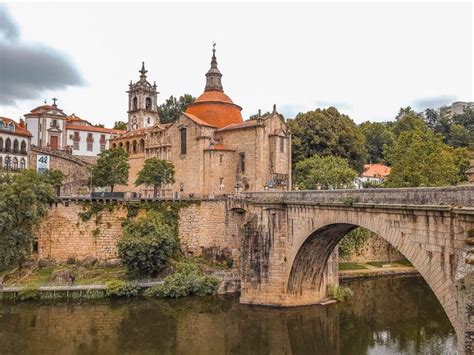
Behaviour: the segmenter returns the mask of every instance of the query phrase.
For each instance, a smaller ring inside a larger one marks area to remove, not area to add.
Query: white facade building
[[[31,133],[26,128],[22,119],[19,124],[9,118],[0,117],[0,170],[4,170],[11,171],[28,168],[28,153],[30,146]]]
[[[103,151],[109,148],[109,140],[124,131],[94,126],[89,122],[73,114],[69,116],[56,106],[56,99],[54,99],[54,105],[43,105],[33,109],[30,113],[25,114],[26,122],[26,126],[32,135],[31,145],[41,148],[46,148],[54,150],[60,150],[78,156],[91,157],[95,157]]]

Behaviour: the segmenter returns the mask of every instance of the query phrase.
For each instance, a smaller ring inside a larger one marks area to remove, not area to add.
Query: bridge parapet
[[[373,189],[329,190],[308,190],[284,192],[258,192],[244,193],[242,197],[247,201],[269,203],[297,203],[301,202],[322,203],[343,203],[350,204],[357,203],[380,204],[421,205],[446,205],[455,206],[474,207],[474,185],[465,185],[467,186],[443,187],[436,187]]]

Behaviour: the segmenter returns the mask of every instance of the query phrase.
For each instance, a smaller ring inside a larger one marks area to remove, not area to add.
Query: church
[[[143,197],[152,197],[153,188],[145,186],[135,186],[137,175],[143,166],[145,160],[153,157],[170,161],[175,166],[175,183],[160,187],[160,197],[203,197],[249,191],[278,190],[291,190],[291,136],[283,116],[277,112],[275,105],[271,114],[244,121],[241,114],[242,108],[236,104],[224,92],[221,72],[219,71],[214,46],[210,69],[206,74],[206,83],[204,91],[195,101],[187,106],[185,111],[175,122],[164,124],[160,122],[157,106],[157,85],[148,82],[144,62],[139,72],[141,76],[137,82],[130,82],[128,93],[129,104],[128,117],[128,131],[110,139],[110,147],[121,147],[129,153],[130,172],[128,186],[119,186],[116,191],[129,191],[139,193]]]

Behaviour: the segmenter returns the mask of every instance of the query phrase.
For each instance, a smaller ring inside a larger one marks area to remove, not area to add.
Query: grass
[[[377,261],[367,262],[368,265],[380,268],[382,268],[384,264],[385,265],[389,264],[391,268],[392,267],[413,267],[413,265],[407,260],[399,260],[395,261],[390,264],[386,261]]]
[[[348,262],[342,262],[340,263],[339,264],[339,270],[354,270],[367,269],[367,267],[362,264],[358,263]]]

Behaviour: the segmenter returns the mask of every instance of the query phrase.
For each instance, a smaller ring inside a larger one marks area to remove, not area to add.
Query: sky
[[[393,120],[400,108],[410,106],[419,111],[429,107],[439,107],[457,100],[473,102],[473,3],[256,3],[46,3],[7,3],[0,4],[0,114],[17,120],[32,109],[56,97],[60,108],[95,123],[112,126],[115,121],[127,119],[128,98],[126,92],[130,80],[138,81],[141,61],[145,61],[149,82],[156,81],[159,90],[158,105],[171,95],[178,96],[187,93],[197,97],[204,91],[206,73],[210,66],[212,43],[216,42],[217,56],[225,92],[242,108],[244,119],[258,111],[271,111],[273,103],[288,119],[300,112],[332,106],[349,115],[355,122]]]

